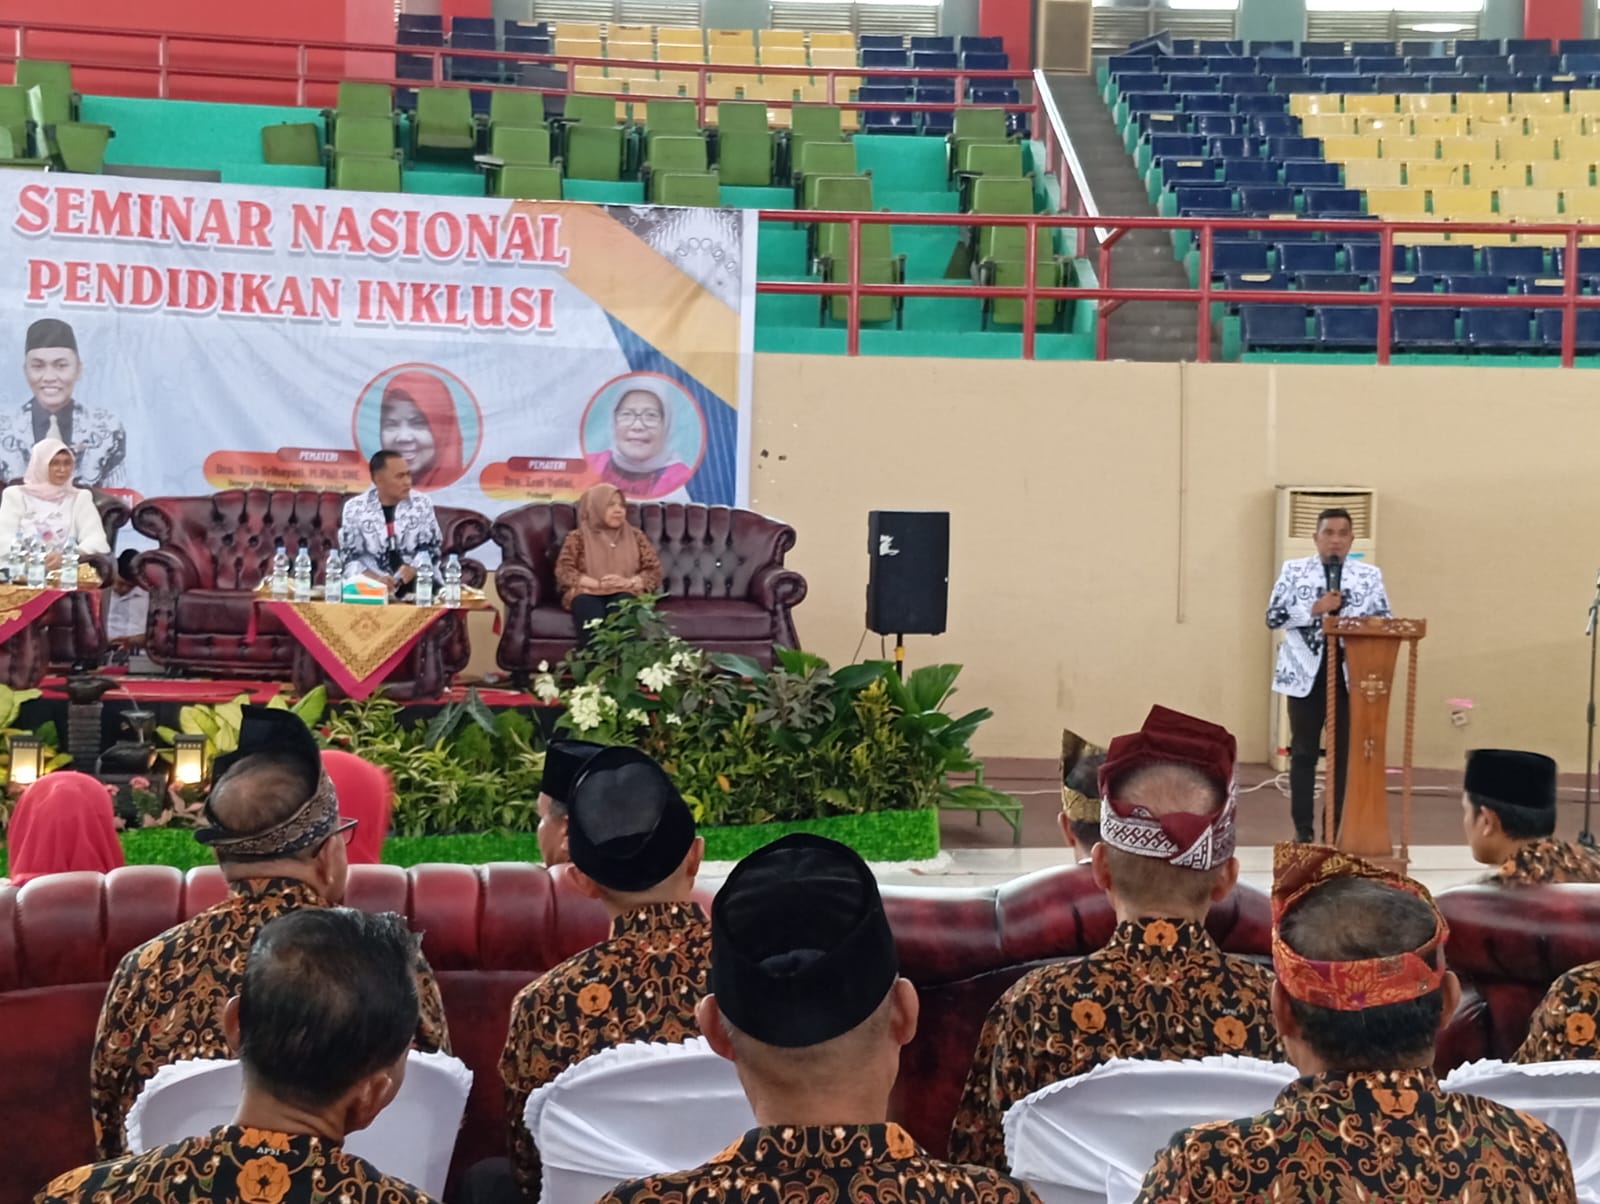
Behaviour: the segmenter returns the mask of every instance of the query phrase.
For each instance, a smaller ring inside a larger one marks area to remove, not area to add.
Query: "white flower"
[[[549,669],[548,661],[542,659],[537,666],[538,672],[543,673],[548,673]]]
[[[546,703],[553,702],[560,698],[560,692],[552,676],[547,673],[543,673],[534,680],[532,687],[533,692],[537,698]]]
[[[668,664],[658,663],[638,670],[637,680],[648,689],[658,692],[663,689],[673,681],[675,676],[673,670]]]
[[[699,654],[693,650],[686,650],[674,653],[669,662],[670,668],[677,671],[697,669],[700,659]]]
[[[639,708],[631,708],[624,714],[628,722],[638,725],[648,724],[649,718],[646,712]]]
[[[574,726],[581,731],[588,731],[598,727],[602,720],[602,706],[606,699],[601,695],[597,686],[585,685],[573,690],[567,698],[568,713]]]
[[[588,621],[584,624],[585,630],[598,630],[602,622],[601,618],[596,618]]]
[[[665,723],[672,726],[680,726],[683,721],[682,716],[673,712],[667,712],[662,715]]]

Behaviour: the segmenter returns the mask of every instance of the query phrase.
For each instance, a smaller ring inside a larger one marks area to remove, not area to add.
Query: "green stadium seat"
[[[489,195],[527,195],[523,192],[505,193],[499,177],[507,171],[529,168],[551,168],[559,179],[562,160],[557,156],[552,163],[550,152],[550,134],[545,126],[530,129],[502,126],[490,128],[490,153],[474,157],[475,161],[487,174],[487,191]],[[523,189],[549,187],[543,176],[525,176],[518,174],[517,179],[525,181],[516,186]],[[532,199],[560,199],[559,183],[554,196],[540,196]]]
[[[534,200],[559,200],[563,197],[561,168],[554,166],[508,165],[493,173],[491,194],[498,197]]]
[[[103,171],[107,144],[115,133],[104,124],[68,122],[45,126],[47,142],[54,148],[53,157],[62,171],[97,175]]]
[[[663,134],[673,136],[701,136],[696,103],[692,100],[674,99],[650,99],[646,101],[644,126],[649,135]]]
[[[979,214],[1034,214],[1034,193],[1031,181],[1024,179],[980,178],[972,186],[970,213]],[[975,260],[981,261],[986,259],[1019,261],[1025,258],[1026,232],[1022,227],[981,226],[977,228]],[[1040,246],[1048,246],[1048,239],[1040,238]]]
[[[29,89],[13,85],[0,86],[0,127],[9,133],[13,152],[26,154],[31,148],[32,118],[30,107]]]
[[[1019,179],[1024,177],[1023,150],[1018,142],[1000,143],[968,143],[962,147],[962,159],[957,171],[956,178],[960,200],[960,208],[964,211],[970,207],[972,184],[980,177]]]
[[[980,263],[979,279],[982,284],[1002,287],[1023,287],[1026,283],[1026,262],[1021,260],[987,260]],[[990,324],[1022,325],[1025,301],[1007,298],[984,298],[982,305],[982,328],[987,329]],[[1053,254],[1048,240],[1041,240],[1035,278],[1038,287],[1062,287],[1068,268],[1065,260]],[[1065,311],[1064,303],[1055,299],[1036,302],[1035,324],[1038,330],[1058,326]]]
[[[830,211],[870,211],[873,207],[872,177],[865,175],[846,176],[814,176],[810,188],[816,204],[807,207]],[[820,226],[814,225],[808,228],[807,259],[815,259],[817,248],[829,239],[838,239],[838,230],[843,229],[848,239],[848,229],[835,223]]]
[[[41,124],[61,124],[77,122],[79,113],[80,95],[72,89],[72,66],[67,62],[18,59],[15,65],[14,85],[26,89],[38,86],[41,96]]]
[[[717,104],[717,137],[719,174],[722,182],[728,185],[766,187],[772,184],[775,140],[767,124],[767,105],[761,102],[730,102]]]
[[[834,143],[844,141],[841,109],[835,105],[795,104],[791,110],[791,126],[785,137],[781,140],[779,170],[781,178],[789,178],[798,163],[798,148],[808,142],[817,141]]]
[[[0,169],[46,170],[50,160],[42,158],[35,158],[17,154],[17,148],[12,141],[11,130],[0,125]]]
[[[391,193],[402,192],[402,172],[400,160],[392,155],[384,157],[345,154],[335,158],[332,185],[336,189]]]
[[[582,122],[591,127],[616,125],[616,101],[609,97],[574,93],[566,96],[563,122],[571,123]]]
[[[1001,143],[1009,140],[1005,110],[996,108],[971,108],[956,110],[953,131],[947,136],[949,169],[952,177],[962,159],[963,150],[966,144],[977,142],[986,143]]]
[[[893,253],[891,226],[874,224],[861,226],[860,266],[862,283],[871,284],[904,283],[906,256]],[[818,237],[817,262],[824,281],[830,283],[850,280],[849,228],[836,222],[823,227]],[[904,297],[861,297],[858,313],[862,322],[884,322],[893,319],[898,329],[903,326]],[[825,325],[829,314],[838,323],[848,322],[848,297],[821,297],[819,308],[819,325]]]
[[[696,207],[718,207],[721,203],[718,174],[710,172],[691,172],[665,171],[652,176],[651,182],[654,192],[653,200],[655,204]]]
[[[500,128],[513,128],[524,129],[545,128],[546,122],[542,93],[507,89],[495,89],[490,92],[490,106],[488,116],[488,127],[491,132]]]
[[[624,147],[623,131],[616,126],[600,127],[578,124],[566,127],[565,165],[566,175],[574,178],[615,182],[622,179]]]
[[[410,146],[412,157],[416,158],[426,153],[436,157],[462,157],[471,155],[477,144],[477,125],[472,114],[470,93],[464,88],[418,88],[417,93],[417,106],[410,122]]]
[[[334,161],[349,154],[367,157],[395,157],[395,128],[387,117],[369,116],[345,116],[335,127],[329,154]]]
[[[263,126],[261,130],[261,146],[263,162],[268,164],[300,166],[322,166],[323,160],[318,128],[315,123],[285,123]]]
[[[648,145],[648,157],[642,168],[641,177],[645,183],[647,199],[655,200],[654,178],[661,173],[690,173],[703,174],[707,172],[707,150],[705,141],[697,136],[675,136],[661,135],[652,138]]]
[[[327,122],[329,139],[333,139],[339,119],[347,117],[381,118],[396,124],[398,117],[394,107],[392,89],[387,85],[346,81],[339,83],[335,108],[322,110],[322,115]]]
[[[797,208],[816,208],[823,207],[816,203],[813,181],[818,177],[859,176],[855,144],[851,142],[804,142],[798,148],[798,161],[794,175],[795,203]]]

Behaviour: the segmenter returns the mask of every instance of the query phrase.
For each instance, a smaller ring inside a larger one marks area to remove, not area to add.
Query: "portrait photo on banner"
[[[477,457],[483,443],[483,417],[478,401],[467,384],[454,374],[433,364],[410,363],[391,367],[374,378],[360,393],[354,415],[355,440],[360,453],[367,458],[380,449],[399,453],[411,471],[413,487],[423,491],[441,490],[460,480]]]
[[[705,418],[698,404],[681,385],[661,373],[631,372],[606,383],[591,399],[581,421],[581,440],[585,460],[597,480],[617,486],[631,500],[687,500],[686,485],[699,468],[704,456],[707,439]]]

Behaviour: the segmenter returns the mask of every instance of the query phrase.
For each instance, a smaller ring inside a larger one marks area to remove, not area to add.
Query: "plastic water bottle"
[[[24,583],[26,572],[26,540],[18,537],[11,546],[7,562],[7,578],[10,583],[20,585]]]
[[[47,578],[44,547],[40,540],[30,540],[28,551],[26,572],[27,584],[30,588],[41,589],[45,586]]]
[[[424,551],[419,554],[416,564],[415,601],[416,606],[429,606],[433,605],[434,573],[431,557],[428,552]]]
[[[277,542],[272,565],[270,581],[270,594],[275,599],[285,599],[289,596],[290,582],[290,561],[283,542],[280,538]]]
[[[74,536],[69,535],[63,546],[61,563],[59,573],[59,587],[64,591],[75,591],[78,587],[78,576],[80,555],[78,542]]]
[[[294,598],[296,602],[310,602],[312,598],[312,564],[307,546],[302,543],[297,552],[293,565],[293,584]]]
[[[462,569],[459,557],[456,553],[451,553],[445,563],[443,570],[443,604],[447,607],[459,607],[462,600]]]
[[[324,603],[338,603],[342,601],[342,590],[344,578],[344,569],[342,556],[336,547],[329,550],[325,559],[324,576]]]

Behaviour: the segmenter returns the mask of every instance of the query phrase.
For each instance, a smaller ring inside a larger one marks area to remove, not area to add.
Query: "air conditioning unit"
[[[1354,537],[1349,559],[1376,560],[1377,496],[1374,489],[1349,486],[1279,486],[1276,490],[1276,520],[1274,526],[1274,574],[1284,561],[1315,555],[1314,537],[1318,515],[1325,509],[1342,508],[1350,512]],[[1284,696],[1273,692],[1269,738],[1273,764],[1280,772],[1288,769],[1290,732],[1287,706]],[[1275,664],[1278,646],[1284,635],[1281,630],[1272,633],[1272,657]]]

